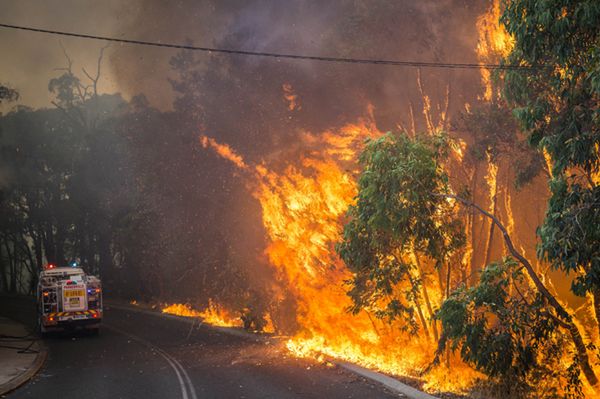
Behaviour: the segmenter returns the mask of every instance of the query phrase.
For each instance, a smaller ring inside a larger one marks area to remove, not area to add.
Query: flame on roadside
[[[203,320],[203,322],[216,326],[225,327],[242,327],[242,321],[239,316],[235,316],[221,306],[210,300],[208,307],[204,311],[200,312],[200,316]]]
[[[206,309],[202,311],[197,311],[187,304],[174,304],[168,305],[162,308],[162,313],[166,313],[180,316],[201,318],[203,323],[221,327],[241,327],[243,323],[240,318],[233,315],[233,314],[211,300],[209,300],[209,303]]]
[[[162,308],[162,313],[166,313],[180,316],[189,317],[200,317],[200,312],[197,311],[191,308],[191,306],[186,304],[172,304]]]

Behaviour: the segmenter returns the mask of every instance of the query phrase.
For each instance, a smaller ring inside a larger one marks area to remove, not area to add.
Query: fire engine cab
[[[59,267],[49,263],[39,275],[37,292],[38,320],[39,330],[42,336],[51,331],[78,329],[89,329],[96,335],[99,331],[100,324],[102,317],[102,289],[100,279],[95,276],[86,274],[74,261],[69,267]]]

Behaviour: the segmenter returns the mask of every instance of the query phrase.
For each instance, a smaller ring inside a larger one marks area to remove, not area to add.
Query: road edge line
[[[159,353],[169,364],[175,372],[180,384],[180,387],[182,391],[182,399],[188,399],[188,392],[192,399],[197,399],[195,388],[184,367],[171,355],[159,347],[144,339],[115,327],[105,324],[105,328],[106,328],[131,339],[146,347]]]
[[[4,384],[0,385],[0,398],[8,394],[29,382],[42,368],[48,356],[48,350],[44,343],[38,339],[37,342],[38,352],[31,366],[24,372]]]
[[[426,393],[406,384],[405,384],[394,378],[352,363],[334,359],[330,359],[331,362],[346,370],[382,385],[394,392],[402,394],[406,396],[410,399],[439,399],[439,398]]]
[[[187,385],[191,399],[197,399],[197,394],[196,396],[195,388],[187,372],[181,363],[173,356],[161,349],[157,347],[155,347],[158,351],[162,353],[165,358],[170,358],[173,363],[179,368]]]

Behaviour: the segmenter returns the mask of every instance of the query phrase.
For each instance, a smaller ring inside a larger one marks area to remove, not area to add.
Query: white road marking
[[[173,362],[175,366],[178,366],[187,384],[188,389],[191,397],[191,399],[197,399],[195,389],[193,385],[189,376],[181,364],[173,357],[159,348],[155,347],[155,351],[156,349],[162,356],[168,360],[169,359]]]
[[[126,336],[133,340],[138,342],[156,352],[160,354],[169,364],[175,372],[179,382],[182,394],[182,399],[197,399],[195,389],[186,371],[180,363],[173,357],[158,347],[143,339],[134,335],[114,327],[110,326],[105,323],[103,326],[118,333]]]

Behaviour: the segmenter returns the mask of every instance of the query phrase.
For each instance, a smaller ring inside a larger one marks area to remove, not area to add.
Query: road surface
[[[31,381],[9,395],[9,399],[34,398],[90,399],[101,398],[166,398],[170,399],[239,398],[271,398],[275,399],[296,398],[399,398],[381,386],[363,379],[345,370],[293,357],[279,345],[251,337],[233,336],[206,326],[196,326],[191,331],[189,322],[109,306],[105,311],[104,325],[99,337],[81,333],[61,334],[44,339],[49,352],[46,364]],[[2,297],[0,301],[0,313],[31,325],[34,321],[33,303],[29,300]]]

